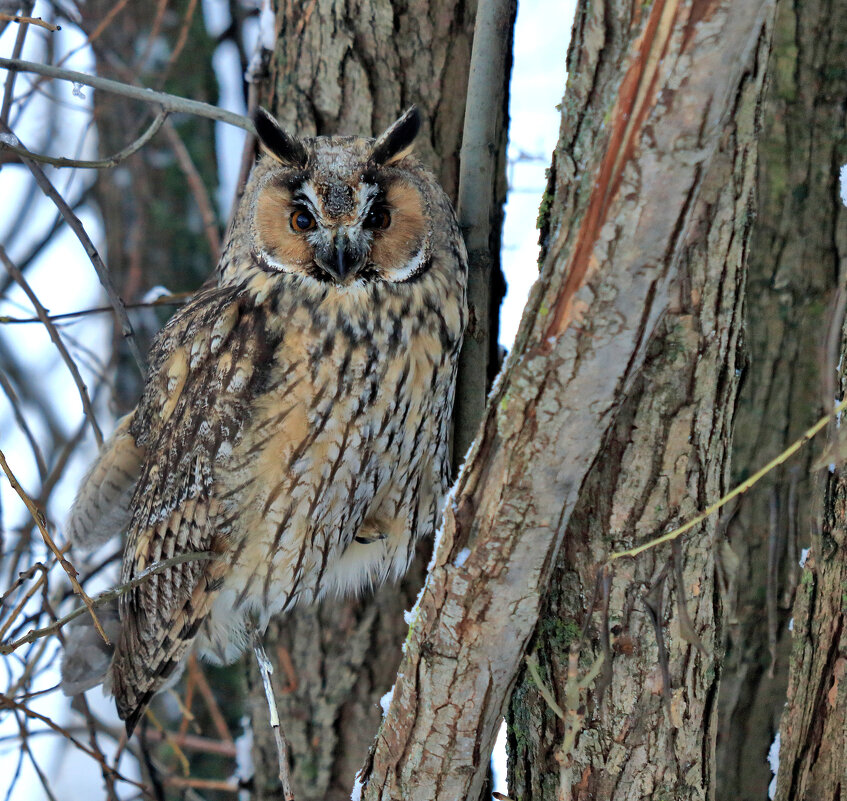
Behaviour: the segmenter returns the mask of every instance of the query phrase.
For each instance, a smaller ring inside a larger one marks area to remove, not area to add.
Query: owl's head
[[[265,268],[293,274],[336,286],[350,286],[375,281],[399,283],[412,279],[428,269],[430,218],[434,180],[409,153],[422,122],[417,108],[410,108],[376,140],[353,137],[298,138],[284,131],[268,112],[260,109],[253,119],[267,164],[254,196],[252,224],[255,253]]]

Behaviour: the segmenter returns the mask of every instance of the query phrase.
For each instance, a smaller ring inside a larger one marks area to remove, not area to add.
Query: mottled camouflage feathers
[[[70,531],[103,530],[90,521],[100,519],[129,530],[120,580],[128,581],[159,560],[196,552],[214,557],[183,562],[149,578],[120,599],[120,634],[108,679],[128,731],[192,646],[213,661],[230,662],[244,649],[248,616],[264,626],[270,616],[327,593],[352,593],[404,572],[418,538],[433,532],[448,479],[448,441],[457,357],[465,322],[466,256],[451,207],[431,175],[407,152],[419,122],[411,111],[377,141],[342,137],[299,140],[281,132],[269,118],[256,119],[268,155],[255,166],[214,279],[167,324],[154,343],[146,387],[137,409],[105,447],[90,476],[113,476],[108,498],[84,485],[70,517]]]

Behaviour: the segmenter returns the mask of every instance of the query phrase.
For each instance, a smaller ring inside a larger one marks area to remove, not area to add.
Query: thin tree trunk
[[[628,7],[590,3],[581,7],[558,148],[547,198],[546,255],[507,368],[488,406],[483,433],[469,458],[446,512],[443,535],[409,634],[393,697],[363,774],[362,799],[444,800],[478,797],[491,747],[564,538],[579,561],[571,568],[567,618],[547,618],[562,642],[579,630],[572,622],[593,590],[596,567],[610,552],[659,533],[718,496],[726,483],[726,459],[735,393],[745,254],[753,189],[756,107],[769,46],[770,2],[728,2],[691,5],[655,2],[633,21]],[[662,599],[660,588],[674,583],[666,549],[633,561],[617,561],[607,620],[617,638],[612,684],[603,700],[610,725],[595,720],[560,766],[551,760],[565,733],[559,725],[526,761],[522,777],[514,768],[515,748],[524,758],[550,722],[541,714],[526,726],[522,744],[512,727],[514,798],[642,797],[705,797],[711,788],[717,660],[681,641],[676,603]],[[721,618],[711,576],[713,522],[685,544],[681,585],[696,631],[711,645]],[[620,485],[602,485],[588,474],[607,459]],[[581,715],[582,703],[554,688],[565,714]],[[669,681],[663,679],[656,632],[666,641]],[[514,702],[525,711],[530,688],[523,684]],[[645,605],[657,611],[656,631],[646,624]],[[576,668],[576,680],[589,670],[590,658]],[[536,655],[550,665],[563,653]]]
[[[839,67],[847,57],[847,23],[840,5],[830,2],[778,3],[759,151],[758,211],[750,245],[746,339],[750,360],[740,401],[733,446],[733,476],[740,481],[800,436],[833,403],[839,329],[828,354],[824,343],[830,333],[832,301],[843,253],[845,219],[838,195],[838,166],[844,159],[847,92],[847,73]],[[799,551],[811,543],[811,496],[817,489],[808,472],[816,453],[814,444],[740,501],[727,530],[739,564],[727,627],[728,643],[720,696],[718,763],[718,794],[720,798],[764,799],[771,777],[766,757],[784,707],[791,643],[788,622],[799,570]],[[821,366],[826,363],[826,382],[822,383]]]
[[[398,3],[387,0],[360,0],[351,5],[340,2],[280,4],[276,11],[277,45],[270,59],[270,76],[259,87],[259,102],[273,111],[285,127],[304,135],[339,133],[377,135],[414,102],[425,120],[414,150],[431,167],[454,202],[458,191],[459,154],[476,3],[472,0],[434,0]],[[381,716],[380,701],[394,680],[408,626],[402,612],[411,608],[422,583],[431,543],[425,543],[405,580],[398,586],[385,586],[373,596],[346,602],[329,601],[273,622],[264,639],[273,662],[282,724],[291,746],[293,778],[297,800],[348,801],[356,770],[361,766]],[[254,735],[254,798],[280,798],[274,739],[268,726],[267,709],[255,666],[248,667]],[[491,187],[492,265],[491,302],[498,305],[499,245],[505,186],[506,91],[509,74],[503,71],[501,134],[497,143],[498,163],[495,185]]]

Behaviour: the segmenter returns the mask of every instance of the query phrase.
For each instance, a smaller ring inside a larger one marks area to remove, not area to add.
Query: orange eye
[[[364,222],[364,227],[368,229],[384,230],[388,228],[391,222],[391,217],[389,213],[385,208],[371,208]]]
[[[301,209],[291,214],[290,223],[293,230],[297,232],[307,232],[315,228],[316,224],[316,221],[313,215],[307,211]]]

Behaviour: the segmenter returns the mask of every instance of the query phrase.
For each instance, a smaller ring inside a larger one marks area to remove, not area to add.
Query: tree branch
[[[511,31],[512,0],[481,0],[476,15],[462,139],[457,207],[457,215],[468,251],[468,292],[469,320],[461,353],[454,409],[455,425],[454,429],[453,460],[455,467],[460,466],[476,434],[484,412],[487,393],[490,341],[489,308],[490,304],[492,259],[491,249],[491,203],[497,155],[497,145],[505,89],[504,74]]]
[[[15,72],[27,72],[39,74],[47,77],[65,80],[120,95],[147,103],[157,104],[170,113],[187,113],[226,123],[255,134],[255,130],[252,123],[248,118],[202,102],[191,100],[174,95],[134,86],[126,83],[53,66],[19,59],[0,58],[0,67]]]
[[[56,346],[62,359],[65,363],[78,390],[85,414],[91,424],[98,446],[103,444],[103,436],[97,421],[87,388],[76,364],[64,344],[54,324],[49,318],[45,309],[17,266],[9,258],[4,248],[0,244],[0,259],[9,274],[22,289],[32,304],[40,321],[45,327],[51,339]]]
[[[168,116],[168,111],[162,109],[156,116],[148,128],[135,140],[126,147],[114,155],[98,160],[79,160],[60,157],[54,157],[35,153],[5,140],[0,140],[0,150],[5,150],[38,162],[61,168],[67,167],[87,169],[100,169],[114,167],[135,153],[149,141],[161,128]]]
[[[87,612],[91,608],[97,608],[120,597],[130,590],[138,586],[150,577],[177,565],[192,561],[213,560],[217,555],[207,552],[189,552],[155,562],[130,581],[90,598],[90,606],[79,607],[46,627],[30,630],[27,634],[12,642],[0,644],[0,654],[6,655],[11,653],[21,646],[58,632],[66,625]]]
[[[142,375],[146,372],[145,364],[135,341],[133,329],[122,301],[115,288],[107,268],[81,222],[61,195],[51,183],[40,166],[28,156],[22,156],[23,162],[27,165],[44,194],[53,201],[83,246],[109,299],[121,326],[121,330]],[[6,124],[0,119],[0,133],[16,136]]]

